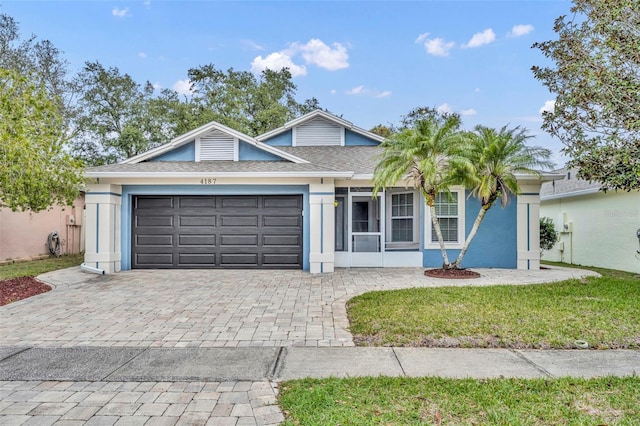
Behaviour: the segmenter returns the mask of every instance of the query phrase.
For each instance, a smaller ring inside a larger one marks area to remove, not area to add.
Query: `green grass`
[[[8,279],[27,276],[36,276],[47,272],[79,265],[83,262],[83,254],[75,254],[73,255],[66,255],[55,258],[54,257],[41,260],[13,263],[0,266],[0,280]]]
[[[464,379],[371,377],[342,379],[307,379],[284,382],[280,385],[279,404],[285,415],[285,426],[298,425],[439,425],[528,425],[640,425],[640,377],[583,379],[570,378],[550,379],[498,379],[482,380]]]
[[[365,293],[350,300],[347,305],[351,331],[357,344],[379,346],[492,347],[515,348],[563,349],[576,348],[575,340],[586,340],[592,348],[602,349],[617,348],[640,348],[640,281],[636,278],[622,278],[606,274],[605,276],[540,285],[510,286],[425,288]]]
[[[639,275],[635,273],[624,271],[602,268],[589,266],[585,266],[569,264],[558,262],[542,261],[543,266],[546,265],[556,266],[568,268],[578,269],[582,269],[594,271],[599,273],[603,276],[618,278],[625,278],[638,279]]]

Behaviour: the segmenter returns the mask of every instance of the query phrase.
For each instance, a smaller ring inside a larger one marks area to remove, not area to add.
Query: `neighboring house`
[[[560,234],[559,242],[550,250],[543,253],[543,259],[580,265],[601,267],[640,273],[640,241],[637,233],[640,229],[640,191],[610,191],[606,192],[600,191],[600,185],[577,179],[575,170],[562,169],[557,172],[565,175],[565,179],[543,183],[541,191],[541,216],[551,218]]]
[[[65,207],[55,206],[48,210],[37,213],[29,212],[14,212],[7,208],[0,209],[0,261],[13,260],[27,260],[49,255],[47,241],[50,233],[57,232],[61,240],[61,254],[79,253],[84,250],[84,237],[82,233],[82,220],[84,204],[84,193],[74,201],[74,205]]]
[[[431,220],[421,195],[403,182],[373,198],[372,193],[372,175],[380,154],[382,138],[333,115],[317,110],[255,139],[216,122],[212,122],[181,136],[162,146],[116,164],[90,168],[85,175],[93,180],[87,192],[86,266],[107,273],[137,268],[293,268],[317,273],[333,271],[335,267],[440,267],[442,263],[440,249],[431,229]],[[522,194],[504,209],[497,206],[488,213],[463,262],[464,267],[539,269],[539,176],[521,176]],[[454,199],[439,198],[437,207],[450,256],[456,256],[477,214],[479,203],[462,188],[453,188]]]

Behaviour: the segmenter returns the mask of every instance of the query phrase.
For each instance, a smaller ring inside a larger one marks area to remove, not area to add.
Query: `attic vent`
[[[338,146],[343,145],[343,139],[344,132],[343,128],[320,118],[316,118],[299,126],[294,129],[294,146]]]
[[[204,136],[199,139],[199,161],[231,160],[235,160],[235,141],[233,137],[219,131],[213,131]]]

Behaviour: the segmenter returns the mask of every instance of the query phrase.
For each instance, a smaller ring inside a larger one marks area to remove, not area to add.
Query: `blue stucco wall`
[[[123,185],[122,190],[121,223],[121,270],[131,270],[131,243],[132,199],[134,195],[257,195],[278,195],[282,194],[303,195],[303,270],[308,271],[310,266],[309,262],[310,240],[309,185],[156,185],[152,186],[142,185]]]
[[[380,142],[377,141],[364,136],[347,129],[345,131],[345,146],[377,146]]]
[[[262,142],[272,146],[292,146],[292,129],[284,132],[266,140]]]
[[[250,144],[240,140],[238,150],[239,148],[238,157],[239,161],[248,161],[252,160],[259,161],[282,161],[282,158],[258,148]]]
[[[189,142],[189,143],[174,149],[170,151],[153,158],[147,161],[195,161],[195,142]]]
[[[517,204],[515,196],[503,210],[497,202],[487,213],[463,260],[462,266],[466,268],[517,268]],[[475,220],[480,207],[480,202],[474,198],[467,198],[465,204],[465,236],[469,234]],[[423,267],[442,267],[442,256],[439,248],[424,250]],[[454,261],[459,253],[460,249],[448,249],[447,254],[450,261]]]

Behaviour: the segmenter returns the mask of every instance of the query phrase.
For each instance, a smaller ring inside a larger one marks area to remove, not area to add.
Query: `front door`
[[[350,193],[349,229],[350,236],[349,240],[351,256],[351,266],[363,266],[380,267],[383,265],[382,249],[383,244],[382,240],[381,223],[381,208],[380,203],[383,197],[372,198],[371,193]]]

